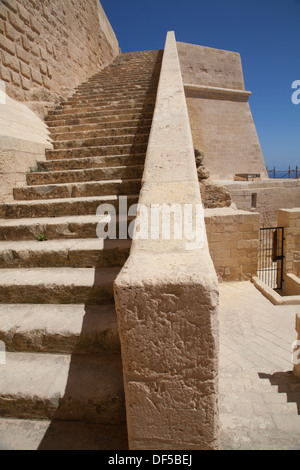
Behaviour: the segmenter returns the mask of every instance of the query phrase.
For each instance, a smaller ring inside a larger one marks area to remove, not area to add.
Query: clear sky
[[[238,52],[241,54],[246,89],[253,93],[249,101],[254,121],[267,167],[278,170],[300,167],[300,104],[296,105],[292,103],[292,83],[296,80],[300,80],[300,0],[115,0],[100,0],[102,5],[115,32],[122,52],[145,50],[163,49],[167,32],[173,30],[178,41]]]

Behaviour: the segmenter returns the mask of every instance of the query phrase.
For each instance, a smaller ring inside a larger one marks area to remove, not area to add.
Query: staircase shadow
[[[268,379],[271,385],[278,387],[278,393],[286,393],[288,403],[296,403],[297,407],[297,414],[300,415],[300,380],[295,377],[292,371],[288,371],[284,372],[276,372],[272,374],[263,373],[259,373],[259,378],[264,379]]]
[[[74,351],[71,355],[68,376],[63,397],[60,398],[58,406],[47,430],[37,450],[128,450],[128,442],[122,368],[119,338],[116,325],[112,321],[109,312],[113,303],[95,305],[95,294],[92,294],[85,305],[81,333],[74,346]],[[94,286],[99,286],[100,278],[103,278],[103,269],[101,275],[99,269],[95,268],[94,281]],[[100,323],[103,327],[103,323],[108,326],[100,335],[96,333]],[[104,392],[105,398],[104,407],[101,398]],[[87,400],[87,396],[95,397],[95,400]],[[78,405],[74,410],[74,400]],[[101,399],[96,402],[99,395]],[[72,418],[74,411],[76,415]],[[84,407],[80,405],[84,402]]]

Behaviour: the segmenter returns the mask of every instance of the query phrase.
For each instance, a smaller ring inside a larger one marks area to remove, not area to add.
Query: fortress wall
[[[251,92],[245,91],[241,59],[238,53],[178,42],[177,46],[185,89],[189,115],[191,124],[194,146],[204,151],[206,156],[205,163],[211,174],[211,179],[233,179],[236,173],[260,173],[262,177],[267,178],[268,176],[248,101]]]
[[[6,92],[10,97],[19,101],[56,101],[58,96],[65,97],[79,84],[108,64],[119,54],[119,47],[116,37],[98,0],[0,0],[0,79],[6,83]]]
[[[219,280],[228,281],[240,281],[251,280],[252,276],[257,276],[259,241],[259,214],[228,208],[218,208],[216,209],[205,209],[205,220],[209,249]]]
[[[236,204],[237,208],[242,210],[249,211],[253,210],[260,213],[260,227],[266,227],[277,226],[277,215],[279,209],[291,209],[295,207],[300,207],[300,180],[284,179],[270,179],[269,180],[248,182],[222,182],[229,191],[232,199],[232,202]],[[253,207],[253,201],[255,201],[255,206]]]
[[[110,63],[119,53],[118,42],[99,1],[91,0],[0,0],[0,180],[0,202],[8,202],[13,199],[12,192],[13,187],[26,184],[26,174],[31,167],[35,167],[37,161],[45,159],[45,148],[52,148],[47,127],[43,119],[48,110],[72,93],[74,88],[96,72]]]

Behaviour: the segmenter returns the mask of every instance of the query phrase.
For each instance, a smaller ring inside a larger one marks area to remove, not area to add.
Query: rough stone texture
[[[230,194],[226,187],[216,182],[211,181],[207,179],[201,181],[200,185],[201,197],[205,208],[215,208],[230,207],[232,202]]]
[[[26,184],[26,174],[29,168],[35,166],[37,160],[45,161],[45,149],[51,149],[52,145],[47,126],[25,105],[5,96],[5,103],[0,104],[0,137],[1,141],[0,156],[0,176],[1,180],[0,191],[0,202],[7,202],[13,199],[12,189],[16,186]]]
[[[284,262],[284,266],[283,279],[285,282],[285,275],[288,273],[293,274],[298,277],[300,277],[300,208],[296,208],[292,209],[282,209],[278,211],[278,226],[284,227],[284,233],[285,239],[283,247]],[[284,287],[285,283],[284,281],[283,285]],[[283,290],[285,289],[283,286]]]
[[[190,251],[186,249],[187,239],[162,239],[162,231],[160,226],[158,239],[134,239],[129,258],[115,282],[115,296],[122,352],[129,441],[130,449],[218,449],[218,417],[217,394],[218,358],[218,337],[217,314],[218,296],[217,279],[208,250],[203,215],[201,219],[202,245]],[[152,204],[198,204],[202,208],[193,147],[174,34],[168,33],[165,48],[154,116],[147,153],[139,203],[149,209]]]
[[[0,68],[0,77],[7,85],[7,92],[9,96],[19,101],[27,101],[29,106],[43,114],[44,107],[42,103],[55,103],[59,96],[65,97],[78,85],[92,75],[99,69],[109,64],[119,53],[118,42],[99,1],[95,0],[66,0],[62,2],[58,0],[33,1],[13,0],[3,0],[0,4],[1,29],[0,34],[0,52],[2,59],[2,64]]]
[[[204,150],[207,158],[206,163],[213,180],[228,179],[233,179],[236,173],[260,173],[262,177],[268,178],[262,153],[248,102],[250,93],[245,91],[240,55],[238,53],[178,42],[177,44],[183,79],[186,91],[187,103],[190,119],[194,145]]]
[[[205,209],[205,219],[208,242],[210,252],[219,280],[228,281],[239,281],[250,280],[252,276],[257,276],[259,240],[259,214],[228,208],[221,208],[217,209]]]
[[[233,202],[240,210],[260,212],[260,221],[261,227],[269,227],[277,225],[277,215],[279,209],[290,209],[296,207],[300,207],[300,180],[275,179],[268,179],[270,180],[246,182],[220,181],[229,191]],[[255,200],[255,208],[253,205],[252,195],[256,195]]]

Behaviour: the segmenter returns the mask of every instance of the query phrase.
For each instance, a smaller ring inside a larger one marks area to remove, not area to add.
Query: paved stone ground
[[[300,450],[300,381],[295,380],[292,371],[292,344],[297,338],[295,327],[295,316],[300,310],[300,306],[275,306],[270,302],[249,282],[225,283],[220,285],[220,393],[219,397],[221,438],[221,450]]]

